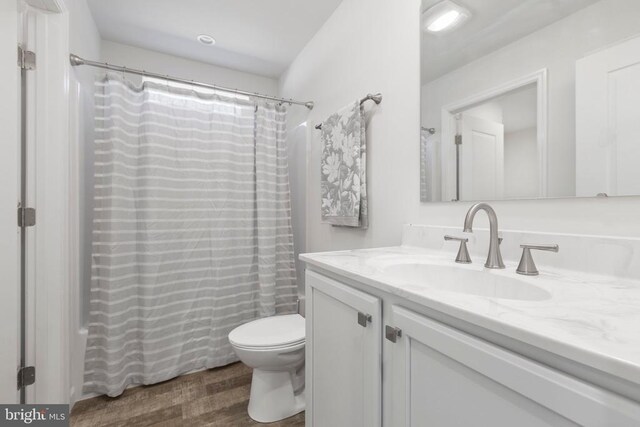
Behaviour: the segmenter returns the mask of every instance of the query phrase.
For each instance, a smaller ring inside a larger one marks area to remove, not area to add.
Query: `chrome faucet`
[[[471,258],[468,251],[467,245],[469,238],[461,238],[449,235],[445,235],[444,238],[445,241],[456,241],[460,243],[460,247],[456,257],[455,262],[458,263],[468,264],[472,262]]]
[[[464,232],[473,232],[472,226],[476,213],[480,210],[484,210],[488,215],[490,226],[490,240],[488,256],[485,265],[486,268],[499,269],[504,269],[505,267],[500,251],[500,240],[498,236],[498,223],[496,214],[493,208],[489,205],[485,203],[477,203],[470,208],[466,215],[464,223]]]

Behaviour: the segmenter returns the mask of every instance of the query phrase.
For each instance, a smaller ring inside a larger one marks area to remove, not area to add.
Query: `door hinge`
[[[23,367],[18,370],[17,379],[17,384],[18,390],[35,383],[35,378],[36,372],[34,366],[26,366],[28,367]]]
[[[32,70],[36,68],[36,55],[34,51],[24,50],[19,44],[18,49],[18,66],[23,69],[28,70]]]
[[[462,135],[456,135],[455,138],[455,145],[461,145],[462,143]]]
[[[402,336],[402,331],[400,328],[394,327],[387,325],[385,325],[385,335],[386,339],[394,343],[396,343],[398,338]]]
[[[33,208],[28,208],[18,207],[18,227],[30,227],[36,225],[36,210]]]
[[[366,327],[368,323],[370,323],[372,320],[372,316],[368,314],[360,312],[358,312],[358,324],[364,327]]]

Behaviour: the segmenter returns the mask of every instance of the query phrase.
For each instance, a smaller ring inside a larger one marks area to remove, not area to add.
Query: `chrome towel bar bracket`
[[[382,101],[382,95],[381,93],[377,93],[375,94],[368,94],[359,101],[361,105],[365,102],[369,100],[370,100],[374,101],[376,105],[380,104]],[[322,128],[322,123],[315,125],[315,129],[319,129],[318,130]]]

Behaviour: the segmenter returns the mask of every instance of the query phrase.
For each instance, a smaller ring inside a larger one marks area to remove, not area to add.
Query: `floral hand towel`
[[[323,146],[321,173],[322,221],[333,225],[364,228],[368,228],[368,217],[366,183],[366,145],[364,113],[359,101],[355,101],[330,117],[322,124],[321,133],[321,138]]]

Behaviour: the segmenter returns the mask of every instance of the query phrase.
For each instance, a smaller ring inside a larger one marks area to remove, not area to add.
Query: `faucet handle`
[[[447,235],[445,235],[444,238],[445,241],[456,241],[460,242],[459,250],[456,257],[455,262],[460,263],[468,264],[472,262],[468,251],[467,246],[468,238],[463,238]]]
[[[457,241],[467,243],[469,239],[467,238],[458,237],[449,235],[445,235],[444,238],[445,241]]]
[[[522,257],[516,271],[519,274],[532,276],[540,274],[536,266],[531,254],[531,250],[538,250],[555,252],[559,252],[559,246],[556,244],[545,245],[543,244],[523,244],[519,246],[523,249]]]

